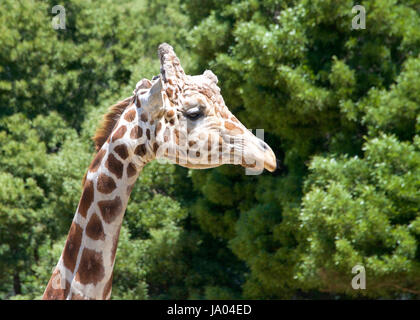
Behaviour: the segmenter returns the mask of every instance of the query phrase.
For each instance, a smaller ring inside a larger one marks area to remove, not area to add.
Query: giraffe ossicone
[[[111,294],[113,270],[121,225],[130,194],[136,180],[143,167],[149,162],[156,159],[167,159],[172,162],[193,169],[200,169],[216,167],[225,164],[237,164],[260,173],[264,168],[273,172],[276,168],[276,158],[272,150],[265,142],[254,135],[228,110],[220,93],[217,76],[207,69],[202,75],[192,76],[186,75],[172,47],[165,43],[159,46],[158,53],[161,65],[160,75],[151,80],[143,79],[138,82],[132,96],[111,107],[94,139],[97,153],[92,162],[83,181],[83,192],[62,253],[44,293],[43,299],[109,299]]]

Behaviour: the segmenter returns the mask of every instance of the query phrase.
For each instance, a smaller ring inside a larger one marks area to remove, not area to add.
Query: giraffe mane
[[[95,152],[97,153],[101,148],[112,132],[121,115],[124,111],[133,101],[133,96],[132,96],[118,102],[110,107],[109,106],[108,112],[104,115],[102,120],[93,137],[92,138],[95,144]],[[88,170],[87,170],[82,180],[82,186],[85,184],[86,178]]]
[[[113,105],[109,108],[107,113],[103,117],[103,119],[100,125],[97,129],[93,138],[92,138],[95,144],[95,151],[98,152],[101,148],[110,135],[121,115],[124,111],[133,101],[133,97],[131,96]]]

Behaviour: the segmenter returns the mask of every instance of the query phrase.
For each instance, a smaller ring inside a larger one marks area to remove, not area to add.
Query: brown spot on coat
[[[153,152],[156,154],[158,150],[159,146],[155,141],[153,144]]]
[[[140,119],[142,120],[140,121],[147,122],[148,121],[148,117],[147,113],[143,112],[141,115]]]
[[[172,98],[173,94],[174,94],[174,90],[170,87],[169,86],[166,90],[166,93],[168,97]]]
[[[98,204],[102,217],[106,223],[110,223],[114,221],[118,215],[122,214],[122,204],[121,199],[118,195],[112,200],[107,200],[99,201]]]
[[[141,138],[143,133],[143,129],[139,126],[135,126],[131,131],[130,134],[130,138],[133,139],[137,139]]]
[[[146,135],[148,140],[150,140],[150,130],[148,127],[146,130]]]
[[[134,151],[135,154],[142,157],[143,156],[146,154],[146,146],[145,144],[141,144],[139,145],[138,145]]]
[[[256,161],[254,161],[254,162],[250,164],[246,162],[246,160],[242,157],[241,165],[246,168],[255,168],[256,166]]]
[[[74,271],[75,266],[82,239],[82,235],[83,231],[81,227],[76,223],[72,222],[69,233],[67,238],[62,257],[64,266],[72,272]]]
[[[104,270],[102,253],[86,248],[85,248],[82,253],[80,261],[79,266],[75,279],[82,284],[86,285],[87,284],[93,284],[95,285],[103,279],[104,275]]]
[[[133,107],[133,109],[131,109],[125,114],[124,119],[129,122],[135,121],[134,120],[136,115],[136,111]]]
[[[97,190],[102,193],[107,194],[108,194],[115,190],[116,188],[116,184],[114,180],[109,176],[105,174],[101,173],[98,178],[97,183]]]
[[[207,150],[210,152],[212,148],[212,137],[209,133],[207,143]]]
[[[166,128],[164,132],[164,142],[168,142],[169,138],[170,132],[169,128]]]
[[[179,131],[178,129],[174,129],[174,140],[177,145],[179,145]]]
[[[157,136],[158,132],[161,130],[162,124],[163,123],[159,122],[158,123],[155,128],[155,136]]]
[[[106,283],[104,287],[103,296],[102,298],[105,300],[109,298],[112,290],[113,273],[111,276],[109,280]]]
[[[166,115],[168,118],[172,118],[174,115],[174,111],[173,110],[169,110]]]
[[[116,158],[113,154],[109,154],[106,162],[105,165],[108,169],[111,172],[116,175],[119,180],[122,176],[123,170],[123,163]]]
[[[94,191],[93,184],[92,180],[86,180],[81,198],[79,204],[78,208],[78,212],[85,218],[86,218],[87,212],[91,205],[93,201],[94,197]]]
[[[131,185],[127,186],[127,191],[126,189],[127,193],[128,197],[131,193],[133,189],[135,184],[134,183]]]
[[[105,150],[101,149],[96,155],[94,159],[91,163],[89,169],[92,172],[96,172],[98,169],[106,152]]]
[[[90,237],[91,239],[96,240],[103,240],[105,239],[105,235],[103,226],[101,221],[99,217],[96,213],[93,213],[86,227],[86,235]]]
[[[88,300],[88,299],[79,294],[75,293],[72,293],[71,297],[69,298],[72,300]]]
[[[234,124],[230,122],[226,121],[225,121],[224,125],[226,129],[230,130],[234,130],[240,132],[238,133],[243,134],[243,130]]]
[[[127,177],[130,177],[134,176],[137,172],[137,170],[134,164],[130,162],[127,167]]]
[[[70,284],[67,280],[63,280],[60,273],[58,269],[56,269],[53,273],[49,281],[45,291],[42,298],[44,300],[65,300],[70,290]],[[61,285],[63,281],[64,285]]]
[[[128,150],[126,145],[124,144],[120,144],[114,148],[114,150],[121,158],[125,160],[128,156]]]
[[[127,127],[124,125],[122,126],[118,129],[116,131],[113,135],[111,141],[114,142],[119,139],[123,137],[127,130]]]

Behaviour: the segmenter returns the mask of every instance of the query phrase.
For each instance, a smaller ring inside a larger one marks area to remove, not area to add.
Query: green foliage
[[[39,284],[35,290],[31,283],[41,276],[36,270],[38,265],[42,263],[46,252],[41,249],[44,244],[67,233],[73,210],[80,194],[80,175],[87,162],[83,157],[83,147],[78,152],[76,156],[82,158],[80,163],[76,157],[64,158],[70,147],[78,144],[78,138],[75,130],[66,126],[64,121],[57,113],[53,112],[47,116],[38,116],[31,121],[20,113],[0,119],[0,157],[1,167],[0,171],[1,189],[0,209],[1,215],[1,248],[0,252],[1,262],[1,287],[2,296],[13,292],[31,297],[35,296],[41,288]],[[48,274],[51,268],[44,264],[46,268]]]
[[[245,262],[250,271],[243,285],[243,296],[254,298],[280,298],[301,296],[324,297],[322,293],[350,296],[361,294],[371,297],[400,297],[404,293],[417,295],[420,271],[418,267],[419,238],[416,229],[419,212],[419,182],[417,142],[419,105],[418,92],[420,33],[416,27],[420,22],[419,7],[410,2],[382,1],[365,1],[367,27],[363,30],[351,30],[353,1],[238,1],[223,5],[215,1],[208,1],[199,6],[197,1],[187,1],[186,9],[195,25],[190,35],[190,42],[197,61],[197,72],[209,67],[218,75],[227,104],[249,128],[265,128],[267,141],[282,161],[282,171],[274,177],[261,175],[250,190],[245,186],[255,178],[227,174],[220,169],[193,173],[193,182],[202,195],[196,202],[195,211],[203,229],[226,239],[233,253]],[[358,263],[364,264],[367,270],[367,290],[361,293],[351,288],[352,267]],[[223,190],[230,188],[230,195],[217,196],[213,190]],[[253,199],[250,206],[241,207],[242,199]]]
[[[40,237],[42,229],[40,213],[33,209],[37,203],[41,202],[43,194],[41,189],[37,187],[36,182],[30,178],[25,181],[10,174],[2,172],[0,175],[0,190],[1,194],[0,199],[0,255],[2,263],[0,265],[1,283],[8,282],[10,278],[14,278],[16,283],[14,288],[15,292],[20,290],[18,281],[20,272],[31,268],[31,264],[35,262],[32,251]],[[2,291],[9,289],[7,286],[2,285]]]
[[[112,294],[114,299],[147,299],[147,284],[145,281],[145,276],[147,272],[147,265],[145,262],[145,255],[148,245],[143,243],[142,241],[130,239],[129,231],[123,227],[121,229],[115,269],[114,269]]]
[[[364,147],[365,155],[363,159],[342,157],[336,158],[331,156],[327,158],[315,157],[310,164],[311,173],[306,182],[307,191],[302,203],[302,208],[299,216],[302,231],[307,235],[306,241],[302,243],[303,257],[299,263],[299,277],[303,283],[311,282],[322,290],[344,292],[350,295],[357,294],[343,279],[348,278],[348,271],[358,263],[365,266],[371,290],[362,291],[367,295],[375,296],[380,295],[396,297],[395,291],[415,288],[419,282],[420,269],[418,243],[419,234],[414,225],[418,217],[418,209],[420,205],[419,183],[420,167],[419,138],[415,138],[414,144],[400,142],[393,136],[383,136],[366,141]]]

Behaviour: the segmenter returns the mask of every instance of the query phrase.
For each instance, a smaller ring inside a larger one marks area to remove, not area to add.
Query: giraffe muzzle
[[[275,171],[277,167],[277,162],[276,157],[270,146],[261,139],[249,132],[244,138],[244,153],[242,159],[242,167],[248,168],[252,171],[257,172],[261,172],[264,168],[271,172]]]

